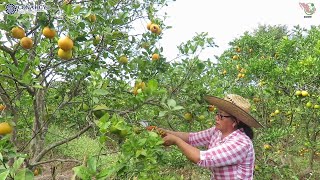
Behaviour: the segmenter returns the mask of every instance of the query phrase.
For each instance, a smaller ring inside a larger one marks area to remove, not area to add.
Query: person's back
[[[207,145],[208,150],[200,152],[200,160],[197,165],[208,168],[212,171],[213,175],[212,179],[252,179],[254,160],[255,158],[254,151],[251,139],[241,130],[237,130],[232,133],[226,137],[222,139],[222,133],[214,127],[210,129],[210,141]],[[189,143],[197,147],[197,143],[194,141],[199,141],[198,137],[204,138],[205,130],[197,133],[190,133],[189,139]]]

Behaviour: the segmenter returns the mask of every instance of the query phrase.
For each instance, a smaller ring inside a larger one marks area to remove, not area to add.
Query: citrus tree
[[[49,8],[44,12],[39,12],[7,14],[3,12],[4,20],[0,25],[2,43],[0,47],[1,80],[0,89],[3,107],[0,121],[6,122],[1,130],[3,135],[11,134],[11,143],[16,147],[18,152],[27,152],[26,166],[31,169],[40,164],[42,159],[49,151],[58,146],[77,138],[95,125],[94,120],[99,119],[107,110],[122,116],[137,110],[134,94],[140,93],[144,88],[142,87],[133,92],[132,83],[138,78],[149,80],[158,73],[163,72],[167,69],[165,58],[161,56],[162,49],[158,44],[162,31],[167,28],[163,23],[164,17],[157,17],[157,12],[168,3],[164,0],[148,1],[113,1],[36,1],[34,5],[44,5]],[[79,132],[60,141],[48,145],[45,141],[48,130],[52,124],[74,124]],[[10,3],[22,7],[25,1],[4,1],[1,7]],[[142,23],[145,28],[142,32],[134,31],[133,26],[138,23]],[[151,93],[155,91],[152,87],[157,88],[156,81],[150,81],[149,88]],[[123,136],[127,130],[120,128]],[[25,140],[18,144],[20,138]],[[15,173],[11,173],[12,178]]]
[[[319,154],[319,112],[319,84],[319,37],[319,27],[312,27],[308,30],[296,26],[292,30],[288,30],[286,26],[261,26],[251,33],[247,32],[230,43],[231,48],[223,53],[219,60],[219,75],[225,79],[220,82],[221,86],[234,92],[238,92],[251,99],[252,103],[254,107],[253,111],[259,119],[267,128],[257,133],[256,139],[258,152],[257,166],[261,174],[273,174],[270,178],[290,178],[308,175],[319,170],[319,166],[314,166]],[[294,164],[300,164],[298,169]],[[231,82],[226,84],[224,81]]]

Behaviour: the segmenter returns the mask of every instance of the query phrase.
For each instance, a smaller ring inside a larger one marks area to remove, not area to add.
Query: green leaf
[[[98,95],[107,95],[108,93],[109,92],[103,89],[97,89],[93,91],[93,94]]]
[[[21,166],[24,160],[24,158],[19,158],[14,162],[13,167],[13,172],[16,172]]]
[[[29,169],[25,169],[26,168],[22,169],[19,169],[16,174],[14,178],[16,180],[27,180],[34,179],[34,175]]]
[[[90,177],[92,176],[88,168],[87,168],[83,166],[79,166],[72,168],[76,175],[82,179],[85,180],[93,179]]]
[[[108,2],[110,6],[114,6],[118,4],[119,0],[109,0]]]
[[[1,151],[0,154],[0,161],[3,161],[3,157]]]
[[[146,158],[147,154],[146,150],[142,149],[141,150],[137,150],[136,153],[136,157],[143,156],[145,156]]]
[[[169,107],[175,107],[176,105],[176,101],[172,99],[169,99],[167,103]]]
[[[102,110],[108,110],[108,107],[106,105],[102,104],[95,106],[93,110],[93,111]]]
[[[70,16],[72,12],[72,6],[69,4],[65,6],[64,11],[65,9],[66,14]]]
[[[97,161],[96,157],[90,157],[88,160],[87,164],[89,169],[90,172],[91,170],[91,173],[96,173],[97,169]]]
[[[146,143],[147,139],[145,138],[141,138],[143,139],[139,139],[138,142],[139,145],[142,146]]]
[[[87,41],[86,36],[87,35],[83,35],[76,37],[76,39],[75,40],[79,42]]]
[[[99,120],[103,122],[106,122],[110,117],[111,116],[107,113],[105,113]]]
[[[159,117],[161,117],[165,116],[168,111],[160,111],[159,113]]]
[[[147,87],[148,87],[151,92],[153,92],[157,90],[158,88],[158,82],[155,80],[149,80],[148,83]]]
[[[113,165],[111,168],[107,168],[102,170],[101,171],[96,177],[98,179],[107,179],[107,177],[108,177],[122,169],[125,165],[123,164],[118,164],[118,165],[114,167]]]
[[[176,110],[180,110],[185,108],[182,106],[176,106],[171,110],[175,110],[174,111]]]
[[[81,8],[80,4],[79,6],[78,4],[74,10],[74,14],[78,14],[80,12]]]
[[[40,89],[43,89],[43,86],[39,85],[33,85],[32,87]]]
[[[9,173],[9,170],[7,170],[1,173],[0,174],[0,180],[6,180],[7,177]]]

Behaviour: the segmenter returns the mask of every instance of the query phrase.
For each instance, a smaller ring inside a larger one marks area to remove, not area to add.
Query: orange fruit
[[[192,114],[189,112],[188,112],[184,114],[184,119],[188,121],[191,121],[192,119]]]
[[[209,105],[208,108],[209,111],[211,112],[215,110],[215,106],[213,105]]]
[[[160,55],[156,53],[152,55],[152,60],[154,61],[158,60],[160,56],[158,56]]]
[[[239,58],[239,56],[237,55],[235,55],[231,58],[234,60],[238,60]]]
[[[159,33],[160,29],[160,27],[156,24],[151,24],[150,27],[150,31],[153,33]]]
[[[0,135],[4,135],[9,134],[13,131],[13,129],[10,124],[6,122],[2,122],[1,124],[0,122]]]
[[[65,51],[63,49],[59,48],[58,52],[58,56],[62,59],[67,60],[71,59],[72,55],[72,51],[71,50]]]
[[[24,29],[23,29],[20,27],[14,27],[13,29],[12,27],[11,33],[14,38],[19,39],[20,39],[26,36],[25,33]]]
[[[71,50],[73,47],[73,41],[68,37],[67,36],[60,38],[58,41],[58,45],[62,50],[67,51]]]
[[[3,111],[6,107],[6,106],[1,104],[0,107],[0,111]]]
[[[43,35],[47,38],[51,39],[55,37],[56,33],[56,31],[55,30],[50,28],[47,26],[45,27],[44,28],[42,32]]]
[[[128,58],[126,56],[122,56],[119,58],[119,62],[123,64],[127,64],[128,62]]]
[[[150,26],[152,25],[152,22],[149,22],[147,25],[147,29],[150,30]]]
[[[20,45],[25,49],[31,49],[33,46],[33,42],[31,38],[27,37],[23,37],[20,41]]]

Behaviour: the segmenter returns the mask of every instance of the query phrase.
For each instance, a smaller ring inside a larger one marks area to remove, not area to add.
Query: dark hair
[[[254,136],[254,134],[252,128],[241,121],[240,120],[237,126],[238,129],[241,129],[242,128],[247,136],[252,140]]]

